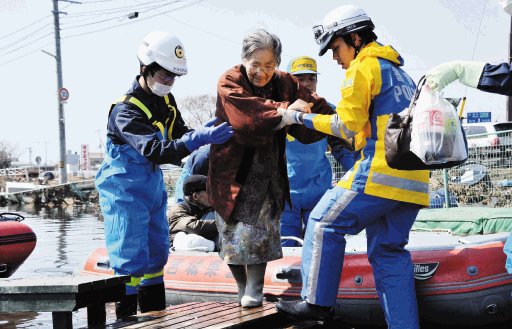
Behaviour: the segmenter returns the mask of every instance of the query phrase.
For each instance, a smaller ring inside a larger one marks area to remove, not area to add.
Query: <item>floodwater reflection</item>
[[[37,208],[32,206],[18,207],[0,207],[0,212],[13,212],[18,213],[25,217],[24,223],[32,228],[37,237],[36,247],[29,257],[10,278],[53,276],[61,276],[72,275],[80,266],[91,252],[98,247],[104,246],[103,224],[98,218],[98,209],[93,206],[89,207],[83,205],[79,206],[70,206],[63,208]],[[0,328],[52,328],[52,322],[51,313],[25,312],[27,313],[0,313]],[[86,326],[87,322],[85,309],[73,313],[73,321],[76,326]]]

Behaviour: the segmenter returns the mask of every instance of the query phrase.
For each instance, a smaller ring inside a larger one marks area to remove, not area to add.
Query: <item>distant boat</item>
[[[505,262],[503,247],[512,226],[512,212],[505,209],[473,208],[455,208],[449,209],[423,210],[417,224],[417,230],[411,233],[408,249],[412,253],[421,320],[433,323],[468,327],[486,325],[509,321],[512,317],[512,305],[510,301],[512,289],[512,275],[507,274],[504,266]],[[167,302],[173,304],[197,301],[232,301],[237,299],[237,287],[229,269],[216,253],[192,252],[173,251],[164,270],[164,278],[167,294]],[[383,325],[384,319],[375,288],[372,269],[367,259],[365,235],[348,236],[344,268],[338,291],[336,313],[347,323],[358,325]],[[267,300],[300,298],[301,282],[301,247],[283,248],[284,258],[268,263],[265,278],[264,292]],[[99,248],[90,255],[80,272],[90,274],[112,273],[105,248]],[[491,233],[486,231],[490,225],[498,231],[506,231],[501,233]],[[502,217],[507,212],[508,218]],[[447,227],[452,227],[452,233]]]
[[[45,185],[41,185],[35,184],[28,182],[6,182],[6,193],[9,194],[20,192],[24,192],[38,189],[43,188],[48,186]]]
[[[24,217],[20,215],[12,213],[0,213],[0,278],[6,278],[12,275],[24,262],[27,259],[34,249],[36,244],[36,236],[30,227],[20,222]]]

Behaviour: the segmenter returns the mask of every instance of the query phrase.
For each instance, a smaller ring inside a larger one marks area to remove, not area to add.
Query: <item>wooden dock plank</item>
[[[267,303],[261,307],[246,309],[242,308],[241,307],[239,313],[220,314],[220,316],[203,322],[188,326],[184,327],[178,327],[181,328],[200,329],[203,328],[229,328],[238,327],[243,324],[247,324],[251,322],[260,321],[264,319],[270,320],[267,318],[278,313],[275,309],[275,304],[271,303]]]
[[[190,324],[196,323],[206,316],[210,316],[213,314],[218,314],[222,312],[228,312],[234,308],[238,308],[238,304],[234,303],[214,303],[206,306],[202,305],[197,307],[196,309],[192,309],[182,312],[172,312],[165,316],[154,321],[150,321],[147,323],[142,323],[138,325],[126,327],[132,329],[143,328],[149,326],[154,326],[158,325],[158,327],[163,328],[169,327],[170,328],[181,328],[186,327]]]
[[[130,325],[146,322],[167,316],[173,312],[185,312],[198,306],[208,304],[214,304],[214,302],[206,303],[194,302],[189,303],[181,304],[169,307],[165,310],[159,311],[155,311],[147,313],[135,315],[122,320],[117,320],[116,322],[108,324],[105,328],[108,329],[113,329],[124,328]]]
[[[35,277],[0,280],[0,312],[22,312],[26,311],[47,312],[52,312],[53,328],[72,328],[72,312],[87,306],[87,313],[88,327],[104,326],[106,318],[105,303],[119,300],[124,296],[125,284],[131,279],[127,276],[95,275],[78,275],[74,276],[54,277]]]
[[[200,303],[202,302],[194,302],[170,307],[162,311],[152,312],[128,318],[128,321],[124,320],[120,323],[116,323],[107,327],[111,329],[126,328],[134,329],[154,326],[158,325],[160,328],[165,321],[165,326],[175,325],[181,322],[188,321],[202,315],[220,311],[220,310],[225,309],[225,303],[213,302]]]
[[[108,325],[106,328],[113,329],[165,328],[176,329],[229,328],[238,328],[261,321],[270,321],[278,316],[275,308],[275,304],[266,302],[261,307],[253,308],[241,308],[238,303],[224,302],[195,302],[180,305],[172,306],[162,311],[152,312],[124,319]]]
[[[176,323],[171,327],[174,329],[189,328],[193,327],[202,328],[206,327],[206,322],[215,324],[224,321],[221,319],[226,319],[230,317],[237,317],[242,316],[246,314],[254,312],[253,309],[243,309],[239,307],[237,303],[231,303],[230,308],[221,308],[217,310],[213,310],[208,312],[204,312],[198,316],[188,320],[188,321]]]

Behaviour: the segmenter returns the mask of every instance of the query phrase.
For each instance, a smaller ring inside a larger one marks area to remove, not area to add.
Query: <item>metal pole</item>
[[[103,158],[102,140],[101,137],[101,131],[100,129],[96,130],[98,131],[99,141],[99,145],[100,157]]]
[[[59,184],[67,183],[66,158],[65,124],[64,117],[64,112],[63,105],[58,95],[57,94],[58,106],[58,115],[59,137]],[[58,90],[63,87],[62,70],[61,54],[60,39],[60,28],[59,17],[58,0],[53,0],[53,9],[54,21],[55,35],[56,55],[55,57],[57,65],[57,84]]]
[[[512,15],[511,17],[510,23],[509,40],[509,64],[512,64]],[[507,121],[512,121],[512,97],[508,97],[507,106]]]
[[[44,144],[45,142],[45,170],[47,170],[47,143],[49,142],[45,141]]]
[[[448,173],[447,169],[443,169],[443,179],[444,185],[445,203],[444,208],[450,208],[449,192],[448,183]]]

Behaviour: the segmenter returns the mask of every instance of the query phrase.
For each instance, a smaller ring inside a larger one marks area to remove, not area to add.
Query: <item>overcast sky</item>
[[[184,44],[190,73],[176,81],[173,91],[176,98],[204,94],[215,94],[218,77],[230,67],[240,63],[241,42],[245,34],[257,28],[265,28],[279,36],[283,44],[281,69],[286,70],[288,61],[295,56],[308,55],[317,58],[320,75],[318,93],[334,104],[340,100],[340,86],[345,73],[332,59],[330,51],[320,58],[310,27],[320,22],[325,14],[339,5],[351,3],[362,7],[373,20],[380,43],[391,45],[400,52],[405,61],[405,70],[417,81],[430,67],[454,59],[475,60],[493,63],[507,61],[510,18],[498,5],[496,0],[401,0],[344,2],[330,0],[314,1],[261,0],[255,1],[216,0],[207,1],[189,0],[174,1],[170,0],[81,0],[82,4],[59,3],[61,14],[62,59],[64,86],[70,91],[70,98],[65,106],[66,148],[78,153],[81,144],[88,144],[92,152],[99,151],[100,140],[105,143],[107,113],[111,103],[128,89],[139,69],[136,53],[139,44],[145,35],[154,30],[169,31],[178,36]],[[32,150],[32,161],[37,156],[44,158],[46,144],[48,162],[58,161],[58,125],[56,69],[55,60],[40,50],[55,53],[55,48],[51,0],[0,0],[0,36],[1,110],[0,140],[16,146],[21,161],[29,161],[29,146]],[[492,121],[506,121],[505,97],[468,89],[457,83],[446,88],[445,97],[468,97],[466,112],[492,111]],[[137,19],[129,20],[125,15],[136,10],[140,13]]]

